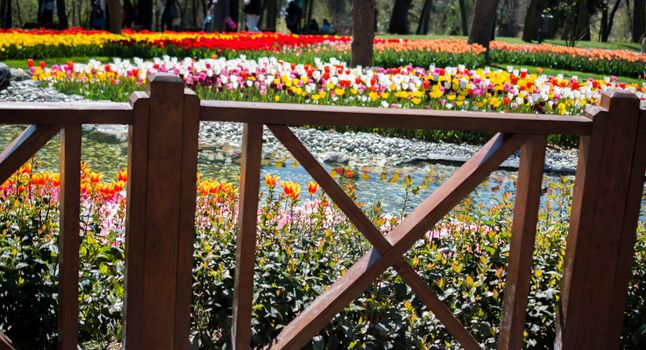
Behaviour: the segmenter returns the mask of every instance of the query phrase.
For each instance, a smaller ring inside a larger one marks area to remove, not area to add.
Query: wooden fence
[[[176,76],[161,74],[152,77],[145,92],[134,92],[128,104],[109,103],[59,104],[0,104],[0,124],[31,124],[0,156],[0,180],[1,184],[61,129],[61,207],[58,342],[60,349],[76,349],[78,329],[80,154],[82,124],[129,124],[129,137],[126,236],[126,276],[123,344],[130,349],[188,349],[189,337],[199,121],[244,122],[233,312],[232,344],[236,350],[250,348],[257,214],[264,125],[282,142],[374,247],[282,330],[269,347],[273,349],[299,349],[318,333],[331,319],[374,282],[391,265],[409,286],[465,349],[477,349],[481,346],[402,256],[417,241],[517,149],[521,150],[506,283],[500,323],[499,349],[521,349],[547,140],[549,134],[580,134],[580,147],[565,260],[555,348],[563,349],[618,349],[646,169],[646,111],[640,110],[638,97],[626,92],[605,92],[600,107],[590,107],[585,116],[562,116],[307,106],[299,105],[201,101]],[[490,141],[385,237],[286,126],[307,124],[479,131],[496,133]],[[0,332],[0,348],[12,348],[10,340]]]

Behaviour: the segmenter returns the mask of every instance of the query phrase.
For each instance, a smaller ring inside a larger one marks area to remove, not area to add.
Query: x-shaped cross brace
[[[481,349],[480,345],[453,315],[432,290],[402,257],[422,235],[464,198],[508,157],[527,141],[527,135],[515,135],[497,134],[439,188],[421,204],[386,237],[381,233],[332,178],[291,131],[286,125],[267,125],[272,132],[321,186],[335,203],[348,217],[351,222],[361,231],[374,247],[361,258],[325,292],[321,295],[304,311],[285,327],[272,344],[271,349],[299,349],[314,336],[337,314],[361,293],[389,267],[393,266],[403,279],[447,328],[465,349]]]

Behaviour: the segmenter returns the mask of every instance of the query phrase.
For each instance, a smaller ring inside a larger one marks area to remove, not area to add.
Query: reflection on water
[[[380,201],[385,212],[400,213],[405,205],[408,212],[426,198],[458,168],[453,166],[436,164],[418,164],[399,167],[364,167],[360,169],[337,169],[341,175],[336,175],[337,180],[345,186],[352,185],[356,190],[357,200],[369,206]],[[117,170],[125,168],[127,161],[127,142],[95,131],[83,131],[82,160],[86,162],[91,169],[103,173],[106,179],[116,179]],[[210,149],[200,151],[198,155],[198,169],[201,177],[237,182],[239,174],[239,155],[234,152]],[[468,197],[475,203],[488,204],[500,200],[503,193],[515,193],[516,172],[499,170],[495,172]],[[263,160],[262,175],[268,174],[277,175],[283,180],[293,181],[300,184],[303,190],[303,196],[307,196],[307,183],[312,180],[308,173],[291,158]],[[56,136],[36,154],[42,170],[58,171],[60,155],[59,157],[60,138]],[[5,148],[25,127],[0,125],[0,147]],[[544,176],[543,188],[571,184],[573,177]],[[549,203],[554,210],[567,210],[568,203],[559,198],[543,198],[542,205]],[[640,220],[646,220],[646,196],[642,201],[642,210]],[[407,176],[412,182],[407,195],[404,184]],[[333,166],[325,165],[326,170],[332,173],[336,173]],[[414,195],[410,193],[413,188],[417,188]]]

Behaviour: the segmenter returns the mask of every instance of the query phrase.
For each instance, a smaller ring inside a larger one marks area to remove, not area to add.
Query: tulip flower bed
[[[244,54],[252,58],[276,54],[283,60],[294,61],[297,56],[300,63],[312,63],[316,57],[326,60],[334,56],[348,63],[350,56],[350,37],[311,35],[302,36],[272,33],[184,33],[168,32],[160,33],[125,31],[119,35],[101,31],[73,28],[65,31],[39,30],[31,31],[14,29],[0,30],[0,60],[11,59],[66,57],[135,57],[150,58],[165,55],[200,58],[210,57],[214,54],[230,58]],[[529,65],[620,76],[641,77],[646,73],[646,57],[636,52],[624,50],[582,49],[545,44],[539,45],[492,42],[491,61],[497,64]],[[376,38],[374,65],[392,69],[402,65],[427,66],[434,64],[438,66],[451,66],[464,65],[472,69],[484,66],[483,47],[469,44],[462,40],[432,40],[382,39]]]
[[[257,346],[265,345],[290,320],[350,266],[370,246],[313,182],[306,191],[297,184],[267,174],[261,193],[255,278],[257,295],[254,300],[253,343]],[[46,348],[54,346],[56,325],[57,261],[59,175],[35,171],[30,163],[25,165],[9,180],[0,186],[0,306],[0,329],[25,348]],[[513,200],[511,193],[499,193],[488,206],[476,205],[467,199],[419,242],[408,256],[409,261],[474,335],[488,347],[493,347],[498,329],[510,234],[510,223]],[[84,348],[104,348],[110,337],[120,339],[124,288],[124,230],[126,173],[120,171],[115,181],[105,182],[102,175],[83,167],[82,178],[80,304],[80,340]],[[222,348],[229,337],[235,255],[236,214],[238,193],[237,184],[203,179],[198,182],[191,335],[193,343],[203,348]],[[457,345],[393,271],[388,271],[317,336],[308,348],[345,349],[375,347],[424,349]],[[541,208],[527,314],[525,342],[530,348],[552,348],[563,255],[572,185],[568,179],[548,179],[545,196],[547,204]],[[646,291],[646,222],[639,223],[633,277],[630,285],[623,340],[626,346],[637,348],[644,345],[645,333],[642,326]],[[385,232],[401,219],[385,214],[378,204],[366,209],[370,218]],[[400,182],[412,196],[420,185],[403,175]],[[339,181],[352,194],[355,180],[352,176],[340,176]]]
[[[604,89],[626,89],[634,92],[646,103],[646,88],[642,85],[621,83],[613,76],[601,80],[531,74],[523,69],[493,70],[487,69],[469,69],[463,66],[441,68],[432,66],[428,69],[406,66],[395,68],[348,68],[345,63],[333,59],[327,63],[317,59],[314,64],[295,64],[272,57],[249,59],[243,56],[235,59],[179,59],[166,56],[147,61],[140,59],[128,60],[116,59],[107,65],[94,60],[86,64],[70,63],[48,67],[44,61],[37,64],[32,60],[28,62],[34,79],[55,87],[62,92],[84,95],[92,99],[123,101],[135,90],[143,90],[147,77],[156,72],[169,72],[179,75],[202,99],[302,103],[306,104],[363,106],[387,108],[409,108],[476,111],[514,112],[567,115],[581,115],[587,105],[598,105]],[[456,142],[482,142],[487,136],[471,133],[450,133],[437,131],[399,130],[395,135]],[[551,136],[550,143],[565,146],[573,146],[577,139],[560,136]]]

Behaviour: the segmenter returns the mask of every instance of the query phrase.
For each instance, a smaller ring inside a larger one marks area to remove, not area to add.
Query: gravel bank
[[[460,164],[472,156],[479,147],[463,144],[437,143],[381,136],[362,132],[352,132],[342,133],[312,129],[293,128],[295,133],[320,161],[357,167],[366,165],[373,166],[396,166],[414,164],[424,162],[437,162],[453,164]],[[210,122],[201,124],[200,133],[200,148],[207,158],[217,159],[222,157],[239,156],[242,131],[241,125],[232,123],[214,123]],[[25,81],[13,81],[7,89],[0,91],[0,101],[11,102],[75,102],[86,101],[82,96],[61,94],[52,88],[41,88],[35,81],[27,80]],[[560,150],[548,149],[545,168],[548,173],[567,174],[573,173],[576,166],[577,156],[577,149]],[[287,152],[269,131],[265,129],[263,153],[266,159],[287,157]],[[92,129],[124,141],[128,135],[125,126],[85,126],[86,131]],[[519,160],[517,152],[501,166],[507,169],[517,169]]]
[[[12,81],[6,89],[0,91],[0,101],[7,102],[66,102],[64,103],[86,101],[82,96],[74,95],[68,95],[60,93],[53,88],[40,88],[38,82],[31,80],[26,80],[24,81]]]

